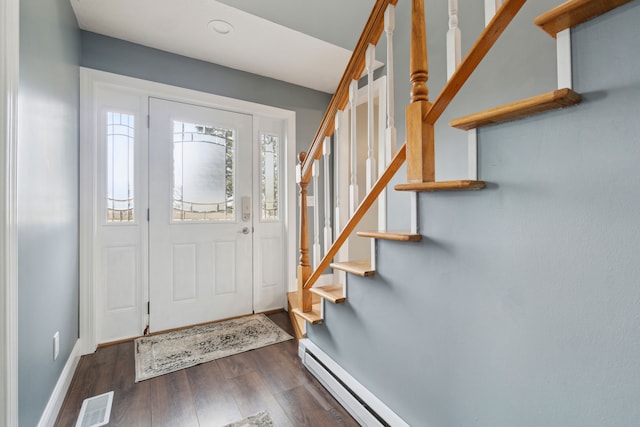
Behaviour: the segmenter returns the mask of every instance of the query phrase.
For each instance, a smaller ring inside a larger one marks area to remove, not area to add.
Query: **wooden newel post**
[[[428,65],[424,7],[424,0],[412,0],[412,19],[410,65],[410,80],[412,84],[411,97],[411,102],[406,109],[407,143],[407,179],[409,183],[424,182],[430,182],[435,181],[434,134],[434,124],[424,122],[423,118],[431,105],[428,98],[428,89],[426,83],[428,79]]]
[[[309,250],[309,231],[307,205],[307,187],[309,182],[305,181],[304,177],[300,177],[299,181],[300,191],[300,228],[299,239],[300,257],[297,272],[299,307],[304,312],[308,312],[312,310],[312,297],[309,289],[304,289],[304,285],[311,275],[312,269],[310,265]],[[301,152],[298,157],[301,166],[304,161],[307,153]]]

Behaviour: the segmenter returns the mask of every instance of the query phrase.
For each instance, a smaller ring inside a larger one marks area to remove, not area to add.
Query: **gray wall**
[[[82,66],[119,74],[229,97],[296,111],[296,140],[299,151],[307,150],[314,136],[332,95],[249,73],[127,42],[90,32],[82,31]]]
[[[20,64],[18,166],[18,227],[19,345],[19,408],[20,426],[35,426],[38,421],[78,337],[78,122],[80,34],[69,1],[63,0],[42,2],[38,0],[20,0]],[[53,362],[53,334],[60,331],[60,356]]]
[[[310,328],[309,337],[412,426],[632,426],[640,420],[640,318],[638,314],[640,266],[636,252],[640,238],[639,141],[640,59],[634,54],[640,44],[640,2],[636,1],[573,30],[574,88],[584,96],[582,105],[484,129],[479,131],[479,176],[490,184],[482,192],[419,194],[420,228],[425,239],[419,243],[381,242],[378,247],[378,270],[375,278],[349,278],[349,301],[343,306],[328,305],[324,324]],[[520,91],[538,90],[539,58],[548,54],[537,53],[547,39],[503,40],[504,58],[492,58],[469,89],[476,102],[499,103],[521,95]],[[516,80],[511,76],[491,77],[516,58],[530,69]],[[478,106],[468,99],[453,106],[455,116],[469,113]],[[432,48],[429,64],[436,69],[444,58]],[[535,14],[524,9],[527,26]],[[540,92],[553,89],[555,83],[549,82]],[[397,207],[392,216],[408,215]]]

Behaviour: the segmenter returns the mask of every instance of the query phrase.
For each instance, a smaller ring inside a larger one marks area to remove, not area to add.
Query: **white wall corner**
[[[38,424],[38,427],[53,427],[57,418],[79,362],[81,353],[81,341],[77,340],[65,365],[51,395]]]
[[[16,216],[17,212],[16,185],[17,172],[16,167],[18,108],[19,58],[19,0],[3,0],[0,4],[0,243],[0,344],[0,425],[18,426],[18,315],[17,258],[17,227]]]

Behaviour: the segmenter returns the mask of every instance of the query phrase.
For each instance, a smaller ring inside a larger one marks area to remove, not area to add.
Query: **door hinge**
[[[147,115],[147,127],[149,130],[150,126],[150,115]]]
[[[150,301],[148,301],[147,306],[147,313],[149,316],[150,312]]]
[[[150,210],[148,207],[147,212],[147,220],[149,223],[150,219]]]

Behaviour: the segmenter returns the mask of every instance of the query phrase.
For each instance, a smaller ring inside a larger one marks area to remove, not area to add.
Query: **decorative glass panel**
[[[260,134],[260,155],[261,173],[260,177],[261,181],[261,219],[275,221],[279,220],[279,207],[278,203],[279,189],[279,141],[278,136],[267,134]]]
[[[134,222],[134,116],[115,112],[107,112],[107,222],[111,223]]]
[[[231,221],[235,220],[234,211],[234,181],[235,131],[233,130],[177,121],[173,121],[174,126],[173,211],[173,220],[180,221],[206,220],[211,221]]]

